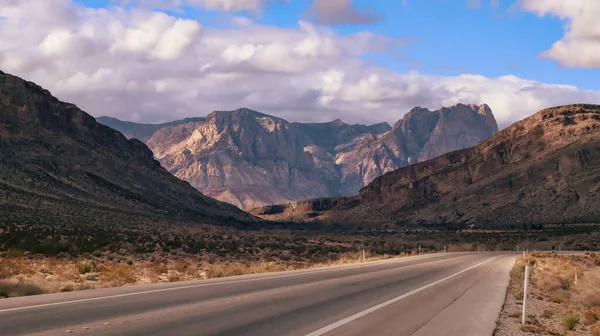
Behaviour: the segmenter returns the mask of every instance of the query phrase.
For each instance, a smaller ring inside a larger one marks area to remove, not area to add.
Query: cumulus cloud
[[[235,19],[229,27],[221,28],[203,27],[198,21],[181,19],[149,9],[114,7],[107,9],[86,8],[67,0],[44,2],[33,0],[0,0],[0,69],[36,82],[50,90],[61,99],[72,102],[95,116],[108,115],[127,120],[150,122],[166,121],[191,116],[203,116],[214,110],[224,110],[247,107],[295,121],[327,121],[339,118],[352,123],[395,122],[414,106],[437,108],[458,103],[489,103],[502,126],[549,106],[567,103],[600,101],[600,92],[584,91],[572,86],[547,84],[509,76],[492,78],[476,75],[444,76],[425,75],[418,72],[400,73],[370,65],[361,60],[366,53],[388,52],[408,42],[366,32],[342,36],[325,27],[302,21],[294,28],[281,28],[257,24],[248,19]]]
[[[381,20],[382,16],[375,14],[368,8],[360,9],[350,0],[313,0],[313,4],[308,8],[307,15],[313,17],[317,24],[335,25],[352,24],[370,24]]]
[[[551,15],[566,21],[565,29],[565,33],[561,40],[555,42],[550,49],[542,53],[541,56],[557,60],[561,65],[571,67],[594,68],[600,67],[600,21],[597,19],[600,14],[600,1],[592,0],[520,0],[519,4],[521,8],[527,11],[532,12],[539,16]]]

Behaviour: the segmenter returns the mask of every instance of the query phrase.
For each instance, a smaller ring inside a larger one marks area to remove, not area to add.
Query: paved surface
[[[0,335],[179,335],[291,335],[492,335],[497,317],[503,303],[508,279],[508,271],[514,262],[515,254],[485,253],[448,253],[294,272],[285,272],[174,284],[166,284],[94,290],[0,300]]]

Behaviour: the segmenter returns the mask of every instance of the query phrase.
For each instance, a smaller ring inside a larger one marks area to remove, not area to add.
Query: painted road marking
[[[444,282],[470,270],[485,264],[501,256],[496,256],[478,264],[474,265],[456,273],[409,292],[389,300],[373,307],[336,322],[306,335],[307,336],[321,336],[335,329],[361,318],[367,315],[415,294]]]
[[[167,288],[137,292],[90,298],[75,300],[57,302],[21,307],[12,308],[0,310],[0,313],[4,313],[18,311],[71,304],[76,303],[86,302],[133,296],[155,293],[186,289],[214,286],[221,285],[259,281],[268,280],[314,274],[329,272],[340,270],[359,268],[387,263],[403,263],[415,260],[430,259],[437,256],[442,256],[448,254],[430,254],[432,255],[418,256],[414,258],[398,258],[398,260],[386,260],[359,264],[350,266],[336,267],[311,271],[303,271],[296,273],[267,277],[263,277],[248,279],[234,280],[204,284],[191,285],[185,286]]]

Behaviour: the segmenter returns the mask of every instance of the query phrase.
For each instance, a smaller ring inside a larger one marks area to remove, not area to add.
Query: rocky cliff
[[[352,195],[381,174],[454,150],[474,146],[499,130],[488,105],[479,106],[458,104],[454,106],[433,111],[421,108],[414,108],[392,127],[386,123],[371,125],[350,125],[338,120],[327,123],[290,123],[284,120],[244,108],[234,111],[219,111],[209,114],[205,120],[195,121],[160,128],[146,142],[162,165],[176,176],[187,181],[207,195],[245,208],[322,197]]]
[[[250,222],[257,220],[232,205],[220,202],[203,195],[188,183],[178,179],[169,173],[153,158],[153,154],[145,144],[136,139],[129,140],[120,133],[99,123],[95,119],[72,104],[61,102],[47,91],[31,82],[0,72],[0,217],[4,224],[86,224],[103,221],[110,225],[129,225],[136,218],[142,221],[164,219],[200,223],[231,224]]]
[[[354,197],[316,200],[253,210],[254,213],[270,218],[285,216],[306,219],[320,218],[329,221],[359,224],[418,225],[440,226],[515,227],[536,224],[557,223],[600,222],[600,105],[569,105],[546,109],[505,129],[476,147],[452,152],[418,164],[396,170],[377,178]]]

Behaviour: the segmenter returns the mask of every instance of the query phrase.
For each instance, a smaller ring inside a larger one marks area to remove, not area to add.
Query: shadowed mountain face
[[[320,218],[347,223],[400,225],[407,224],[434,225],[472,225],[482,227],[508,227],[534,224],[592,222],[600,222],[600,105],[569,105],[546,109],[505,129],[476,147],[449,153],[437,158],[391,172],[377,178],[354,197],[316,200],[288,205],[255,209],[254,213],[271,218],[294,216],[299,219]]]
[[[75,106],[58,100],[47,91],[31,82],[0,72],[0,217],[4,222],[34,224],[45,223],[84,224],[108,219],[111,225],[130,224],[135,217],[147,220],[164,218],[200,223],[233,224],[257,220],[229,204],[222,203],[203,195],[186,182],[180,180],[170,174],[153,158],[153,154],[145,144],[136,139],[129,140],[120,133],[99,123],[92,117]]]
[[[176,176],[191,183],[195,187],[207,195],[245,208],[323,197],[352,195],[375,178],[387,172],[454,150],[474,146],[499,131],[488,105],[459,105],[435,111],[419,108],[413,109],[393,127],[385,123],[368,126],[344,124],[340,119],[327,123],[290,123],[284,120],[247,109],[213,112],[204,119],[160,128],[146,142],[162,165]]]
[[[134,138],[145,141],[157,131],[162,128],[176,126],[182,124],[194,122],[199,122],[205,119],[201,117],[197,118],[188,118],[171,122],[159,124],[148,124],[129,122],[110,117],[99,117],[95,119],[100,123],[120,131],[124,135],[128,138]]]

